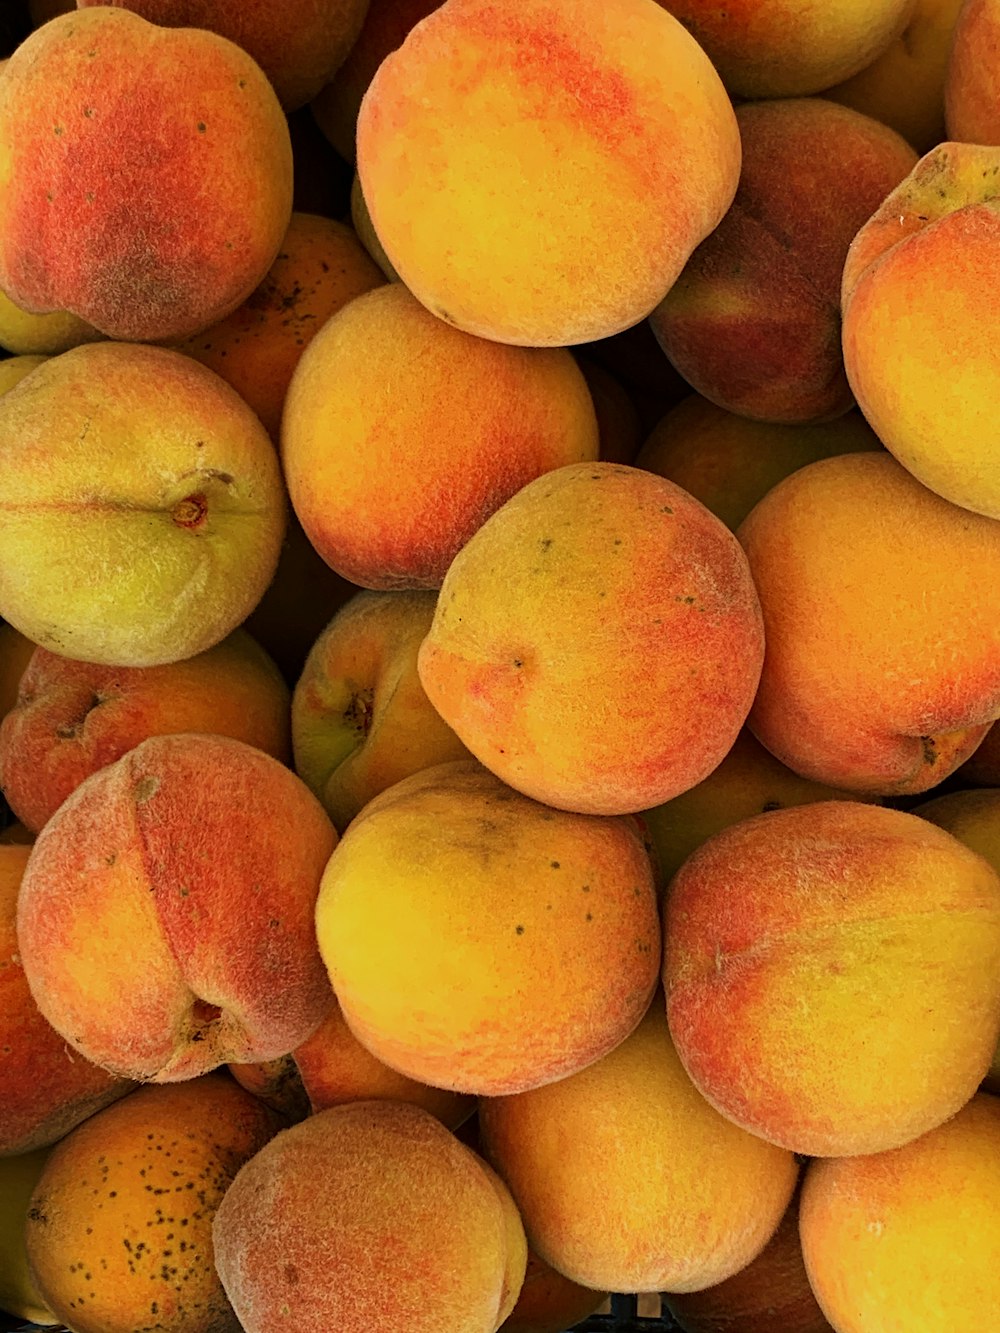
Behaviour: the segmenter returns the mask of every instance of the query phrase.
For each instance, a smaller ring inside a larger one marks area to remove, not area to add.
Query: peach
[[[637,1026],[656,984],[661,950],[657,904],[650,861],[632,820],[555,811],[513,791],[471,760],[427,769],[398,783],[371,801],[346,830],[324,872],[315,914],[319,946],[346,1022],[360,1042],[391,1068],[434,1086],[480,1095],[512,1092],[566,1076],[607,1052]]]
[[[768,653],[748,724],[757,737],[781,762],[809,779],[863,794],[916,794],[940,783],[971,754],[1000,710],[1000,528],[995,521],[965,512],[924,488],[887,453],[852,453],[813,462],[777,484],[751,512],[738,530],[762,605]]]
[[[394,1333],[403,1327],[410,1333],[493,1333],[507,1314],[523,1278],[526,1255],[523,1230],[505,1187],[477,1156],[421,1108],[402,1103],[368,1101],[327,1109],[276,1136],[239,1171],[214,1216],[214,1262],[245,1333],[293,1327],[301,1333]]]
[[[26,1217],[31,1195],[48,1155],[48,1149],[38,1149],[16,1156],[0,1157],[0,1195],[3,1199],[3,1207],[0,1211],[0,1325],[5,1312],[30,1323],[46,1326],[57,1325],[61,1322],[45,1304],[29,1271],[25,1238]]]
[[[292,375],[302,353],[322,324],[346,303],[383,282],[383,276],[349,226],[329,218],[297,212],[293,214],[280,251],[268,274],[246,301],[222,321],[175,346],[225,379],[256,412],[276,445],[279,439],[282,409]]]
[[[607,1293],[594,1291],[571,1281],[543,1261],[529,1247],[524,1280],[515,1305],[508,1317],[500,1327],[501,1333],[559,1333],[580,1323],[606,1303]]]
[[[562,346],[603,338],[642,320],[663,297],[696,245],[717,225],[733,198],[740,167],[739,135],[730,101],[707,55],[670,13],[646,0],[607,0],[596,8],[578,0],[449,0],[412,28],[402,45],[383,60],[364,95],[357,122],[357,168],[374,227],[394,268],[420,301],[448,322],[479,336],[519,345]]]
[[[844,260],[856,232],[917,162],[917,154],[895,131],[860,113],[815,96],[756,102],[736,108],[743,150],[743,168],[733,205],[719,225],[695,250],[679,277],[650,316],[650,323],[667,357],[695,390],[719,406],[754,419],[789,423],[823,421],[848,411],[853,404],[841,353],[840,286]]]
[[[80,344],[101,339],[103,335],[80,318],[66,311],[56,311],[46,314],[33,314],[19,307],[0,291],[0,346],[18,356],[46,356],[60,353]]]
[[[36,648],[35,644],[10,625],[0,622],[0,720],[17,704],[19,685],[24,672]]]
[[[946,1123],[894,1151],[808,1164],[804,1179],[800,1215],[802,1246],[808,1275],[821,1307],[838,1333],[860,1333],[907,1328],[976,1329],[1000,1304],[1000,1100],[981,1092]]]
[[[744,554],[722,522],[678,486],[637,467],[602,463],[564,467],[526,486],[483,525],[452,562],[439,596],[434,621],[418,655],[419,676],[432,703],[474,755],[508,784],[549,805],[597,815],[646,810],[695,785],[709,774],[729,750],[750,710],[762,666],[763,636],[757,597]]]
[[[84,781],[49,820],[32,849],[18,901],[17,928],[21,958],[32,993],[41,1011],[75,1049],[117,1074],[163,1082],[189,1078],[225,1063],[273,1059],[289,1052],[317,1027],[329,1004],[329,984],[315,941],[313,917],[321,875],[337,837],[319,803],[295,775],[273,758],[242,742],[225,737],[188,733],[150,738]]]
[[[948,46],[944,93],[946,130],[948,138],[966,143],[985,145],[1000,145],[1000,86],[996,66],[996,52],[1000,43],[1000,6],[993,0],[964,0],[955,23],[951,41]]]
[[[209,1073],[180,1085],[146,1087],[78,1127],[51,1150],[30,1199],[26,1232],[29,1265],[40,1292],[58,1318],[78,1333],[130,1333],[149,1326],[167,1333],[238,1333],[239,1327],[214,1268],[211,1221],[238,1168],[262,1148],[283,1125],[268,1108],[221,1073]]]
[[[1000,879],[988,862],[943,830],[910,813],[853,802],[829,801],[761,814],[720,831],[693,853],[672,879],[664,908],[664,978],[669,1022],[680,1057],[697,1087],[723,1114],[752,1132],[801,1154],[830,1157],[886,1151],[909,1141],[954,1115],[975,1092],[990,1064],[1000,1033]]]
[[[608,369],[598,361],[584,355],[577,355],[576,359],[589,388],[597,417],[599,440],[599,456],[601,460],[629,465],[633,463],[641,441],[641,431],[638,413],[629,393]]]
[[[291,722],[296,772],[319,798],[340,833],[368,801],[399,780],[439,763],[469,758],[469,752],[428,701],[417,672],[417,653],[432,623],[437,599],[433,591],[359,592],[339,610],[313,645],[291,700]],[[0,776],[2,772],[2,743],[0,739]]]
[[[831,0],[819,7],[800,0],[738,0],[722,9],[714,0],[658,0],[687,27],[709,55],[730,92],[739,98],[759,99],[817,93],[865,68],[887,48],[907,26],[915,0]]]
[[[280,7],[266,0],[77,0],[79,10],[110,4],[137,14],[154,24],[166,27],[210,30],[231,41],[248,53],[265,73],[286,112],[304,105],[325,85],[344,61],[360,31],[369,0],[282,0]]]
[[[350,205],[351,221],[357,237],[388,281],[399,282],[399,276],[388,259],[373,226],[360,184],[360,179],[355,171],[352,182],[350,196]]]
[[[0,395],[5,394],[48,358],[41,355],[18,355],[0,361]]]
[[[128,11],[103,5],[55,17],[31,34],[12,55],[0,83],[0,184],[5,202],[0,223],[0,288],[29,314],[68,310],[113,339],[139,341],[182,337],[211,325],[241,303],[264,277],[281,244],[292,206],[292,158],[286,119],[269,81],[255,61],[235,44],[199,28],[163,29]]]
[[[239,1084],[283,1117],[290,1124],[301,1120],[311,1113],[311,1107],[293,1058],[291,1053],[272,1060],[242,1063],[238,1062],[229,1063],[226,1068]]]
[[[42,1015],[32,997],[19,951],[15,928],[18,893],[31,850],[30,844],[0,844],[0,1089],[0,1161],[10,1156],[25,1154],[54,1143],[91,1114],[134,1090],[134,1083],[116,1077],[75,1053]]]
[[[428,312],[402,284],[393,282],[356,297],[328,320],[302,354],[287,393],[281,431],[281,455],[292,505],[310,541],[331,567],[357,584],[371,589],[438,588],[454,555],[491,513],[530,480],[559,466],[598,457],[599,438],[593,404],[584,379],[568,349],[507,347],[452,328]]]
[[[887,449],[924,485],[955,504],[994,518],[1000,517],[1000,485],[994,464],[990,417],[1000,383],[995,354],[996,316],[990,293],[1000,245],[1000,214],[996,206],[996,183],[1000,168],[1000,148],[972,143],[944,143],[927,153],[861,228],[850,246],[843,272],[843,345],[846,373],[859,405]]]
[[[690,394],[663,415],[642,443],[634,464],[677,483],[705,505],[734,531],[758,501],[786,475],[820,458],[847,452],[878,450],[882,445],[859,411],[852,410],[828,422],[789,424],[757,421],[719,407],[698,394]]]
[[[151,736],[183,732],[201,732],[233,737],[289,763],[291,758],[289,715],[290,693],[276,666],[245,630],[237,629],[218,645],[182,662],[147,668],[113,668],[74,661],[37,648],[21,680],[17,705],[0,724],[0,786],[13,812],[32,831],[37,833],[81,781]]]
[[[0,614],[34,642],[69,657],[114,666],[155,666],[192,656],[218,643],[249,615],[274,573],[284,529],[286,499],[275,449],[254,413],[221,378],[176,351],[106,341],[85,345],[51,358],[0,399],[0,443],[4,456],[0,487]]]
[[[586,1287],[619,1291],[690,1291],[720,1281],[744,1266],[762,1249],[778,1224],[792,1194],[799,1169],[792,1154],[742,1130],[717,1113],[690,1083],[672,1046],[661,999],[655,999],[635,1033],[595,1064],[555,1083],[514,1095],[484,1098],[479,1108],[484,1150],[509,1187],[521,1214],[530,1246],[553,1268]]]

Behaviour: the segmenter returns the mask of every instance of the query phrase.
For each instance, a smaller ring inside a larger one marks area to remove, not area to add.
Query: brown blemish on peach
[[[173,521],[179,526],[190,529],[200,526],[206,517],[208,509],[206,497],[203,493],[196,493],[182,499],[174,508],[172,514]]]

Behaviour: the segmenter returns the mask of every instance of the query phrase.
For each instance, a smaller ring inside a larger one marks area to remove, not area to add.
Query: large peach
[[[324,872],[315,914],[319,946],[347,1023],[358,1039],[385,1063],[421,1082],[476,1094],[503,1094],[557,1079],[601,1057],[632,1031],[645,1011],[657,979],[661,946],[651,863],[632,820],[558,812],[520,795],[471,760],[425,770],[399,782],[368,803],[347,829]]]
[[[451,327],[427,311],[401,283],[391,283],[356,297],[328,320],[303,353],[288,388],[281,430],[281,456],[292,505],[309,539],[332,568],[361,586],[373,589],[437,588],[456,552],[503,502],[533,478],[560,466],[598,457],[599,439],[594,407],[583,376],[568,349],[506,347]]]
[[[731,104],[709,59],[678,21],[650,0],[606,0],[597,7],[575,0],[449,0],[413,27],[401,46],[382,61],[362,101],[357,126],[357,166],[369,212],[388,257],[406,285],[436,314],[473,334],[521,345],[569,345],[611,335],[643,319],[664,296],[695,246],[716,226],[733,198],[740,167],[739,135]]]
[[[764,643],[756,592],[740,545],[719,520],[677,485],[638,468],[599,462],[562,468],[526,486],[483,525],[452,562],[439,596],[435,618],[418,656],[419,675],[430,700],[476,757],[510,785],[550,805],[591,813],[617,814],[650,808],[700,782],[725,756],[747,716],[759,678]]]
[[[264,277],[279,248],[292,208],[292,156],[286,120],[270,83],[256,62],[234,43],[200,28],[164,29],[125,10],[104,6],[58,16],[31,34],[11,56],[0,85],[0,288],[27,312],[69,311],[116,340],[148,340],[181,337],[210,325],[241,303]]]
[[[870,794],[918,793],[938,784],[971,754],[1000,710],[1000,524],[966,512],[926,489],[887,453],[851,453],[814,462],[781,481],[753,509],[738,530],[762,605],[768,652],[748,723],[753,733],[778,759],[805,777],[843,789]]]
[[[481,1159],[424,1110],[404,1103],[369,1101],[326,1109],[276,1136],[240,1170],[215,1214],[213,1233],[216,1266],[245,1333],[269,1333],[284,1326],[305,1333],[395,1333],[404,1328],[411,1333],[493,1333],[509,1311],[524,1275],[526,1254],[523,1230],[507,1191]]]
[[[177,661],[213,646],[240,624],[259,601],[276,567],[285,523],[286,499],[275,449],[255,414],[220,377],[178,352],[134,344],[105,342],[85,345],[49,359],[0,399],[0,440],[4,461],[0,482],[0,614],[33,641],[69,657],[115,666],[151,666]]]
[[[854,406],[841,353],[840,290],[844,260],[856,232],[917,162],[916,152],[895,131],[863,114],[818,97],[756,101],[736,108],[743,150],[743,167],[734,203],[716,229],[696,248],[681,274],[649,318],[653,329],[671,363],[700,394],[725,409],[760,420],[791,423],[828,420]]]
[[[329,983],[316,945],[313,917],[321,875],[337,836],[316,798],[289,769],[257,749],[228,737],[188,734],[152,737],[84,781],[49,820],[32,849],[18,901],[17,928],[21,959],[33,994],[42,1012],[73,1047],[114,1072],[156,1082],[185,1079],[229,1061],[253,1062],[285,1055],[318,1027],[329,1003]]]
[[[732,1121],[800,1154],[842,1156],[891,1150],[940,1124],[968,1102],[986,1073],[1000,1036],[1000,878],[988,863],[948,833],[913,814],[860,803],[831,801],[755,815],[714,835],[689,857],[671,881],[664,910],[664,977],[669,1022],[681,1059],[700,1091]]]

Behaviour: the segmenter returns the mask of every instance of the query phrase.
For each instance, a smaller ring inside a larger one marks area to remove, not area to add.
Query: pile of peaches
[[[364,0],[33,0],[0,82],[0,785],[12,819],[0,837],[0,1308],[16,1320],[107,1333],[562,1333],[618,1293],[655,1293],[687,1333],[978,1333],[1000,1317],[1000,393],[1000,0]]]

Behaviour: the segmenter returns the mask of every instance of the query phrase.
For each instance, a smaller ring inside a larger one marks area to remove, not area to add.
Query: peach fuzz
[[[267,0],[78,0],[78,9],[83,10],[107,3],[133,12],[157,26],[209,30],[230,41],[249,54],[266,75],[286,112],[307,104],[331,78],[347,56],[360,31],[369,0],[283,0],[279,6]]]
[[[42,1326],[58,1325],[60,1321],[45,1304],[29,1271],[25,1238],[27,1216],[31,1195],[48,1155],[48,1149],[38,1149],[15,1156],[0,1157],[0,1195],[4,1202],[0,1217],[0,1319],[5,1314]]]
[[[0,614],[34,642],[66,656],[114,666],[146,667],[177,661],[212,647],[240,624],[259,601],[274,572],[285,526],[286,498],[275,449],[254,413],[221,378],[178,352],[134,344],[105,342],[85,345],[49,359],[0,399],[0,444],[5,460],[0,482]]]
[[[469,758],[469,752],[429,702],[418,677],[417,652],[432,623],[437,599],[433,591],[359,592],[339,610],[313,645],[291,699],[291,725],[296,771],[320,800],[340,832],[368,801],[399,780],[439,763]],[[2,735],[0,731],[0,773],[2,777]]]
[[[618,814],[649,809],[702,781],[725,756],[746,718],[758,683],[764,644],[757,596],[743,552],[723,523],[677,485],[636,467],[598,463],[564,467],[526,486],[485,523],[454,559],[441,590],[434,620],[417,658],[420,678],[433,705],[477,758],[511,786],[552,806],[594,814]]]
[[[738,530],[763,608],[767,650],[759,688],[748,721],[752,732],[778,759],[806,778],[862,794],[916,794],[940,783],[973,752],[1000,710],[1000,524],[960,509],[923,487],[886,453],[855,453],[813,462],[782,481],[759,502]]]
[[[540,1259],[529,1247],[524,1280],[512,1311],[500,1327],[500,1333],[560,1333],[578,1324],[597,1311],[606,1302],[608,1293],[594,1291],[571,1281]]]
[[[235,44],[202,29],[165,29],[125,10],[104,5],[56,17],[31,34],[11,56],[0,82],[0,184],[5,202],[0,225],[0,288],[27,312],[70,311],[113,339],[138,341],[183,337],[215,322],[241,303],[262,279],[278,251],[292,208],[292,156],[286,120],[272,87],[256,62]]]
[[[599,1058],[635,1029],[657,982],[661,950],[657,904],[651,864],[632,820],[555,811],[513,791],[473,761],[461,761],[418,772],[373,799],[351,823],[324,871],[315,913],[319,947],[347,1024],[360,1042],[382,1061],[419,1082],[476,1095],[510,1093],[560,1078]]]
[[[18,893],[31,850],[30,845],[0,845],[0,1087],[4,1088],[0,1105],[0,1158],[23,1154],[54,1143],[91,1114],[133,1090],[135,1084],[116,1077],[76,1054],[41,1014],[31,993],[20,955],[16,932],[16,916]]]
[[[215,1215],[213,1230],[216,1267],[245,1333],[262,1333],[288,1326],[305,1333],[394,1333],[403,1327],[411,1333],[493,1333],[506,1316],[523,1278],[526,1255],[523,1231],[506,1189],[480,1158],[423,1110],[404,1103],[369,1101],[327,1109],[274,1137],[237,1175]]]
[[[1000,7],[995,0],[963,0],[949,47],[944,94],[947,137],[961,142],[983,145],[1000,145],[1000,87],[996,67],[996,54],[1000,41]]]
[[[658,0],[686,26],[709,55],[730,93],[743,100],[815,94],[866,67],[894,41],[907,25],[915,0],[831,0],[819,7],[799,0],[736,0],[722,9],[712,0]]]
[[[787,424],[757,421],[719,407],[698,394],[690,394],[663,415],[645,439],[635,457],[635,465],[674,481],[706,506],[734,531],[758,501],[784,477],[819,458],[843,453],[879,450],[883,446],[858,410],[850,411],[831,421],[802,424]]]
[[[180,662],[149,668],[114,668],[75,661],[37,648],[22,677],[17,705],[0,724],[0,786],[14,814],[33,832],[37,833],[81,781],[151,736],[185,732],[201,732],[233,737],[288,763],[291,759],[289,714],[290,693],[276,666],[245,630],[237,629],[217,646]]]
[[[1000,391],[1000,374],[995,357],[996,315],[989,295],[1000,247],[1000,147],[947,141],[925,155],[858,232],[847,255],[842,281],[843,347],[847,375],[859,405],[883,443],[920,482],[954,504],[994,518],[1000,517],[1000,494],[990,428],[992,405]]]
[[[799,1225],[806,1266],[817,1299],[837,1333],[871,1333],[875,1330],[931,1328],[974,1330],[1000,1306],[1000,1265],[996,1264],[1000,1240],[1000,1099],[980,1092],[948,1122],[895,1151],[837,1160],[811,1162],[805,1171]]]
[[[75,1333],[130,1333],[148,1326],[169,1333],[239,1333],[239,1327],[214,1268],[211,1229],[216,1209],[241,1165],[264,1147],[284,1123],[269,1109],[222,1073],[210,1073],[174,1086],[149,1086],[91,1118],[52,1148],[32,1194],[27,1215],[26,1242],[31,1271],[50,1308]]]
[[[315,942],[313,919],[320,878],[337,836],[316,799],[294,774],[270,756],[230,737],[189,734],[152,737],[83,782],[46,824],[32,850],[18,901],[17,930],[23,969],[40,1010],[75,1049],[116,1073],[161,1083],[189,1078],[225,1063],[272,1059],[289,1052],[318,1026],[329,1004],[329,985]]]
[[[951,1117],[974,1094],[990,1064],[1000,1033],[1000,879],[989,864],[951,835],[914,815],[861,803],[831,801],[760,814],[715,834],[688,858],[671,882],[664,909],[664,976],[668,1018],[679,1055],[697,1087],[722,1113],[752,1132],[799,1154],[831,1157],[885,1151],[907,1142]]]
[[[856,232],[916,163],[917,154],[895,131],[858,112],[818,97],[778,99],[742,105],[735,110],[743,149],[743,168],[733,204],[717,228],[697,247],[679,277],[650,316],[650,324],[668,358],[695,390],[721,407],[756,419],[790,423],[828,420],[849,410],[853,404],[841,353],[840,286],[844,260]]]
[[[615,1291],[686,1291],[719,1282],[751,1261],[774,1232],[792,1194],[799,1169],[792,1154],[738,1128],[716,1112],[689,1082],[671,1042],[660,997],[655,999],[635,1033],[597,1063],[556,1083],[514,1095],[481,1100],[480,1119],[485,1154],[508,1184],[520,1211],[530,1246],[553,1268],[586,1287]]]
[[[229,383],[258,415],[276,445],[279,439],[282,409],[292,375],[305,348],[323,323],[349,301],[383,282],[383,276],[351,228],[342,222],[312,214],[294,212],[277,258],[265,278],[241,306],[219,323],[178,344],[176,348],[204,364]]]
[[[607,0],[598,7],[576,0],[449,0],[413,27],[401,46],[382,61],[362,101],[357,124],[357,168],[374,227],[394,268],[418,298],[439,316],[472,334],[519,345],[562,346],[603,338],[642,320],[665,294],[696,245],[716,226],[732,200],[740,169],[739,135],[729,98],[704,51],[666,10],[645,0]]]
[[[512,348],[464,333],[430,314],[401,283],[382,285],[350,302],[324,324],[302,355],[288,390],[281,430],[281,454],[291,503],[310,541],[331,567],[357,584],[371,589],[438,588],[454,555],[493,511],[534,477],[566,464],[597,458],[599,444],[596,417],[586,382],[567,348]]]

